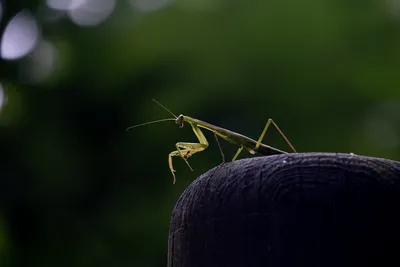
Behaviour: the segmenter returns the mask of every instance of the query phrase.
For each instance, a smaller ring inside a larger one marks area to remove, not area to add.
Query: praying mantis
[[[244,148],[250,153],[254,154],[258,153],[264,155],[286,154],[289,153],[262,143],[266,133],[270,125],[274,126],[295,154],[297,151],[275,122],[270,118],[267,122],[258,140],[258,141],[252,139],[246,136],[240,134],[214,125],[182,114],[177,116],[153,98],[153,101],[164,109],[174,117],[170,118],[153,121],[140,124],[129,127],[126,130],[149,124],[173,120],[181,128],[183,128],[185,122],[190,125],[199,142],[199,143],[178,142],[175,146],[176,150],[169,153],[168,160],[169,168],[173,176],[173,184],[176,183],[175,171],[173,167],[172,157],[177,156],[181,157],[192,171],[194,171],[188,161],[189,157],[208,148],[209,144],[206,138],[200,128],[201,128],[211,131],[214,135],[221,153],[223,162],[225,162],[225,158],[218,140],[219,137],[239,147],[236,153],[232,159],[234,162]]]

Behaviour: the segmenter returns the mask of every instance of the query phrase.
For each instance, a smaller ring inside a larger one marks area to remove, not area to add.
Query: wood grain
[[[220,165],[199,177],[185,190],[177,202],[172,214],[169,237],[168,266],[179,267],[203,267],[270,266],[274,267],[315,266],[400,266],[400,163],[396,161],[348,154],[326,153],[310,153],[296,154],[289,154],[245,159]]]

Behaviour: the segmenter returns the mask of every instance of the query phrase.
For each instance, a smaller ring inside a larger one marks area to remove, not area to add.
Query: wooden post
[[[224,164],[212,169],[195,180],[183,193],[177,202],[172,214],[169,237],[168,267],[266,267],[367,266],[400,266],[400,162],[348,154],[326,153],[303,153],[250,158]]]

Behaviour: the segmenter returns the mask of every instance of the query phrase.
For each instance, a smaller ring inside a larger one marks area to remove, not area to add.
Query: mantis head
[[[181,128],[185,127],[184,126],[184,115],[180,114],[182,115],[180,115],[176,118],[175,123]]]

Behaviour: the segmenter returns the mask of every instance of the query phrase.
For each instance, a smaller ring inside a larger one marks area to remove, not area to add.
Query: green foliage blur
[[[257,139],[268,118],[273,118],[300,152],[341,152],[396,159],[400,159],[400,7],[398,1],[366,0],[241,1],[231,0],[153,0],[109,1],[116,4],[105,20],[89,26],[66,11],[57,11],[48,6],[55,1],[6,1],[1,2],[1,32],[5,32],[8,22],[21,11],[28,12],[36,19],[42,41],[53,49],[51,54],[29,54],[17,59],[5,59],[3,44],[0,70],[0,266],[126,266],[157,267],[166,266],[170,214],[179,195],[200,174],[220,164],[221,160],[213,135],[206,133],[210,143],[209,149],[190,158],[194,173],[178,157],[174,161],[178,183],[174,186],[166,158],[177,141],[196,142],[195,137],[190,128],[179,129],[173,122],[165,122],[125,131],[128,126],[171,116],[151,100],[156,99],[177,114],[185,114]],[[270,129],[264,142],[284,150],[288,148],[275,131]],[[227,158],[234,156],[236,148],[223,142],[223,148]],[[99,0],[95,7],[104,7],[107,0]],[[98,15],[96,10],[77,14]],[[4,33],[2,43],[7,42]]]

